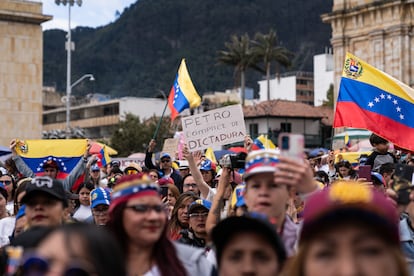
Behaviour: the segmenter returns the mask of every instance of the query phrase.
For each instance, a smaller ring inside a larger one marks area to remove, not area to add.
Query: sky
[[[78,26],[97,27],[109,24],[116,20],[116,12],[122,13],[124,9],[137,1],[138,0],[82,0],[82,4],[80,7],[76,4],[71,7],[71,29],[72,29]],[[68,5],[64,6],[63,4],[57,5],[54,0],[31,0],[35,2],[43,2],[43,14],[53,16],[52,20],[42,24],[43,30],[52,29],[59,29],[68,30]]]

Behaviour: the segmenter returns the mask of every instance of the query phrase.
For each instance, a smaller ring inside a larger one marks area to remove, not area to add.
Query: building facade
[[[334,0],[332,12],[327,14],[322,15],[322,20],[332,26],[332,34],[331,43],[333,48],[335,71],[335,86],[334,90],[336,99],[346,51],[351,53],[408,85],[413,86],[414,82],[414,72],[413,68],[414,62],[414,44],[413,31],[414,1],[388,0]]]
[[[270,78],[270,100],[279,99],[284,100],[295,101],[311,105],[314,105],[314,81],[312,72],[291,72],[282,74],[278,77]],[[267,81],[266,79],[259,81],[258,80],[259,88],[260,101],[267,101]]]
[[[41,23],[49,20],[53,17],[42,14],[42,4],[38,2],[25,1],[19,0],[0,0],[0,7],[0,111],[2,115],[2,127],[3,131],[0,132],[0,145],[8,145],[11,139],[15,138],[30,139],[41,138],[42,122],[41,114],[42,110],[43,54],[43,36]]]
[[[332,50],[327,50],[327,53],[322,54],[318,55],[315,55],[313,59],[314,63],[314,106],[321,106],[327,99],[327,91],[329,90],[330,86],[334,84],[334,70],[333,55],[330,51]]]
[[[247,133],[252,137],[256,137],[262,134],[266,134],[274,143],[277,143],[279,134],[283,132],[296,133],[304,134],[305,139],[305,144],[308,148],[324,146],[330,146],[325,143],[331,135],[331,129],[333,117],[333,110],[328,108],[309,106],[311,105],[298,102],[283,100],[272,100],[270,101],[264,101],[259,103],[244,107],[243,110]]]
[[[80,128],[84,130],[85,136],[92,139],[103,138],[109,138],[112,134],[115,128],[128,112],[137,116],[142,120],[148,119],[153,116],[161,116],[166,105],[166,100],[154,98],[146,98],[124,97],[122,98],[95,102],[93,101],[77,106],[72,106],[70,114],[70,124],[72,128]],[[62,107],[43,111],[43,131],[48,132],[54,130],[64,130],[66,127],[66,108]],[[164,116],[170,116],[170,111],[167,106]]]

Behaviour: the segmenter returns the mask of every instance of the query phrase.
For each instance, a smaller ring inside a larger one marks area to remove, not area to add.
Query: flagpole
[[[164,116],[166,109],[168,105],[168,99],[166,99],[166,103],[163,110],[162,114],[157,124],[156,129],[153,135],[153,136],[152,140],[153,139],[155,140],[158,134],[159,129],[161,125],[162,120]],[[166,97],[164,92],[161,93],[163,94],[165,98]]]

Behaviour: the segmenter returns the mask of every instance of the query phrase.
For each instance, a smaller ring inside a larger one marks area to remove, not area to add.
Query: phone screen
[[[371,166],[369,165],[361,165],[363,166],[359,166],[358,171],[358,178],[365,178],[369,183],[371,180]]]
[[[304,137],[302,134],[282,133],[279,136],[279,147],[281,154],[282,155],[292,157],[298,159],[298,160],[302,160],[304,156]]]
[[[162,197],[166,197],[168,194],[168,187],[166,186],[161,186],[160,189],[160,193]]]

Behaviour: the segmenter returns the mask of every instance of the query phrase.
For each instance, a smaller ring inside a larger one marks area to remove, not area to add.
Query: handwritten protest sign
[[[179,139],[173,138],[169,138],[164,140],[164,143],[162,151],[164,153],[168,153],[173,159],[175,156],[177,151]]]
[[[243,141],[246,134],[243,112],[242,111],[241,105],[233,105],[216,109],[199,114],[182,118],[182,125],[185,138],[190,151],[200,150],[215,146],[228,144],[236,142]]]

